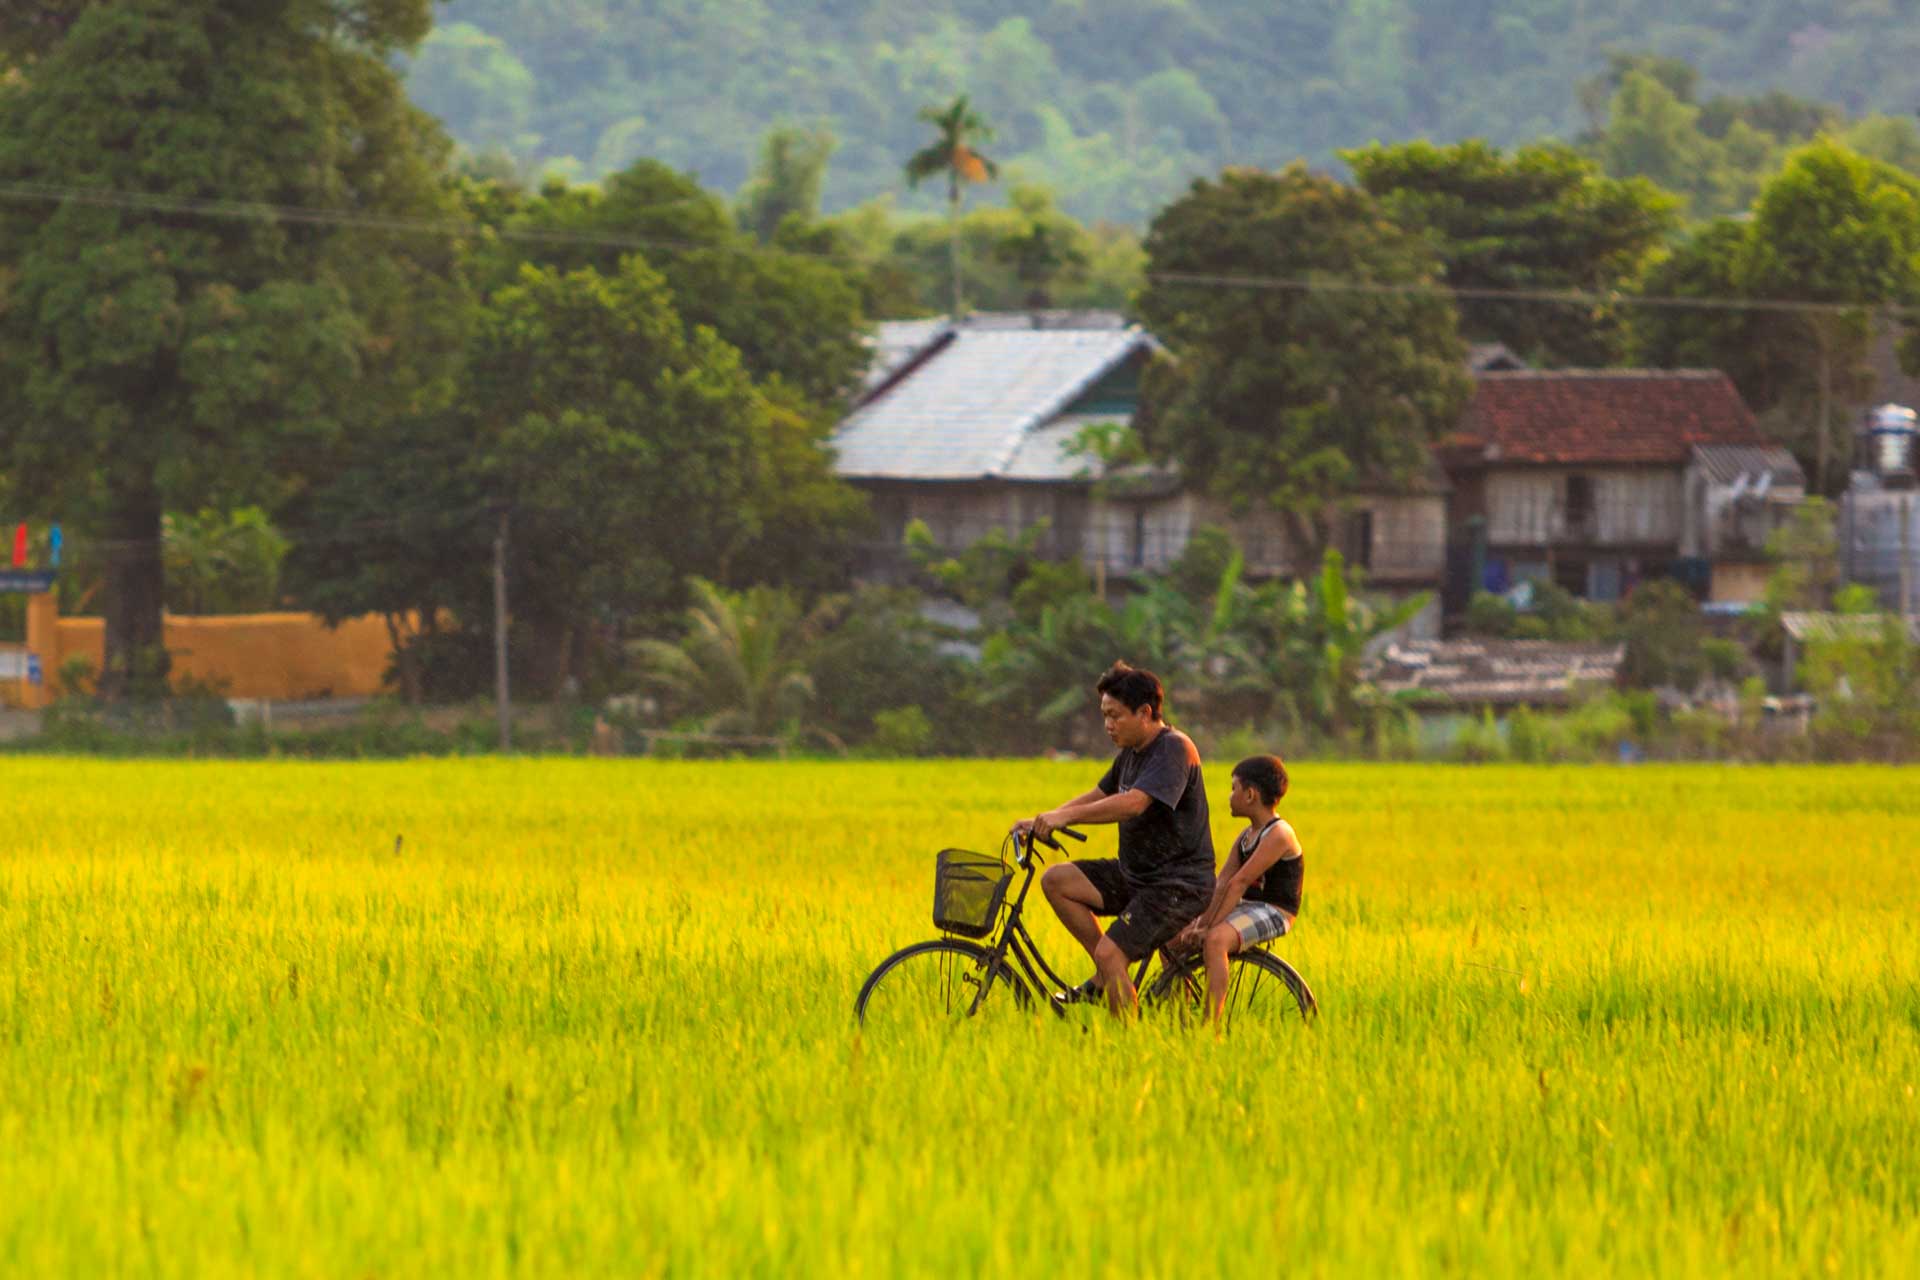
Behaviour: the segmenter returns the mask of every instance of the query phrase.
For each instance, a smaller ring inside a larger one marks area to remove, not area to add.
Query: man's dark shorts
[[[1124,874],[1117,859],[1085,859],[1071,863],[1087,877],[1103,901],[1096,914],[1119,917],[1107,930],[1107,935],[1131,962],[1139,962],[1172,938],[1208,907],[1212,887],[1175,884],[1135,885]]]

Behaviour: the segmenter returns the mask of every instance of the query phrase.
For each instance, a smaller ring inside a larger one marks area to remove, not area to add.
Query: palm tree
[[[708,732],[771,737],[791,730],[813,696],[813,684],[803,665],[812,646],[838,615],[845,603],[842,597],[829,597],[807,612],[790,592],[759,586],[738,594],[696,578],[692,584],[696,604],[687,611],[685,636],[677,643],[641,640],[629,649],[647,682],[690,711],[704,717]]]
[[[960,245],[960,213],[963,182],[983,183],[997,177],[997,165],[978,151],[977,144],[993,139],[993,131],[981,116],[970,107],[967,96],[961,95],[943,110],[934,105],[922,108],[918,117],[938,130],[938,139],[911,157],[904,167],[910,187],[917,188],[922,180],[942,174],[947,175],[950,225],[950,250],[953,289],[952,316],[958,320],[963,308]]]

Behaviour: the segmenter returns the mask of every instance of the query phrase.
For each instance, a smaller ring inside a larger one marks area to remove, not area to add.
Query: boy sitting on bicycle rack
[[[1169,949],[1190,951],[1197,946],[1204,954],[1208,980],[1208,1006],[1213,1019],[1221,1018],[1227,994],[1229,954],[1286,935],[1300,909],[1304,863],[1302,848],[1292,826],[1277,816],[1274,809],[1289,787],[1284,762],[1276,755],[1257,755],[1236,764],[1231,777],[1230,812],[1250,823],[1221,869],[1208,908],[1173,940]]]
[[[1097,977],[1054,998],[1066,1002],[1090,1000],[1102,993],[1115,1014],[1138,1004],[1127,967],[1152,955],[1207,905],[1214,854],[1199,753],[1189,737],[1162,721],[1163,688],[1153,673],[1118,662],[1097,683],[1104,726],[1120,753],[1094,789],[1054,809],[1014,825],[1017,832],[1044,839],[1053,831],[1070,825],[1119,823],[1118,859],[1084,859],[1047,868],[1040,887],[1060,920],[1094,960]],[[1119,917],[1104,933],[1095,916]]]

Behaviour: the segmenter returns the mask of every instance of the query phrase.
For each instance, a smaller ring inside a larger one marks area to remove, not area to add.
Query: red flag
[[[23,568],[27,565],[28,549],[28,527],[26,523],[21,523],[16,528],[13,545],[12,564],[13,568]]]

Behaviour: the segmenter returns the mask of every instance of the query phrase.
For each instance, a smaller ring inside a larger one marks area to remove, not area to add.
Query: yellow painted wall
[[[1766,564],[1728,563],[1715,563],[1712,567],[1710,598],[1713,602],[1754,603],[1763,600],[1771,566]]]
[[[390,664],[392,647],[384,620],[373,616],[350,620],[331,630],[316,616],[299,612],[224,616],[164,616],[163,642],[171,656],[174,679],[191,678],[221,689],[228,697],[277,700],[369,696],[382,691],[382,677]],[[46,679],[35,702],[50,701],[61,666],[75,657],[85,657],[97,672],[104,654],[104,621],[99,618],[58,618],[52,594],[30,597],[27,648],[39,655]]]

